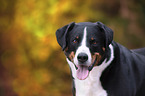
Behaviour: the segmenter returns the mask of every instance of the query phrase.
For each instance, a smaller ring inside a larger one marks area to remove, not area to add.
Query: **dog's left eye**
[[[95,40],[91,40],[91,44],[92,44],[96,45],[97,43],[97,41]]]

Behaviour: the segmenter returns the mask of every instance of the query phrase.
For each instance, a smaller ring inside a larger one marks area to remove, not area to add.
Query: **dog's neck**
[[[103,88],[100,81],[100,76],[101,78],[102,73],[105,69],[106,67],[110,65],[114,58],[114,50],[112,45],[110,44],[109,46],[110,50],[110,54],[109,58],[110,57],[109,59],[105,58],[103,62],[98,66],[94,66],[94,67],[90,72],[88,77],[84,80],[79,80],[76,76],[76,69],[74,65],[71,61],[67,59],[67,61],[70,67],[72,74],[72,75],[74,79],[76,91],[76,96],[107,96],[107,93]]]

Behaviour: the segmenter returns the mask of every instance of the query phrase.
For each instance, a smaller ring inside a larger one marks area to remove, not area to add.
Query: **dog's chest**
[[[76,78],[75,79],[75,84],[76,92],[76,96],[107,96],[107,93],[103,88],[100,81],[100,77],[102,72],[99,72],[103,70],[98,70],[97,66],[96,68],[93,69],[90,73],[88,78],[84,80],[80,80]]]

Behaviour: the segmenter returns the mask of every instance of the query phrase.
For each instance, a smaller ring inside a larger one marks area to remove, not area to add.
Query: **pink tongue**
[[[76,74],[78,79],[83,80],[87,78],[89,74],[89,71],[87,66],[78,66],[77,73]]]

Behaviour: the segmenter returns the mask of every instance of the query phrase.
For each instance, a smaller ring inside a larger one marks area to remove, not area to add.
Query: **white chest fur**
[[[93,69],[90,73],[87,79],[83,80],[80,80],[75,77],[75,82],[76,92],[76,96],[107,96],[107,94],[105,90],[103,89],[101,84],[100,79],[101,74],[100,74],[102,70],[98,70],[100,69],[97,67],[93,68]]]
[[[102,86],[100,81],[100,77],[102,74],[102,73],[109,64],[113,61],[114,57],[113,47],[114,46],[110,45],[109,46],[111,53],[110,59],[106,62],[106,59],[104,60],[100,66],[95,66],[90,72],[88,77],[84,80],[79,80],[76,76],[76,69],[73,63],[67,59],[67,61],[70,67],[72,72],[72,76],[74,77],[76,92],[76,96],[107,96],[107,94],[106,90],[104,90]]]

